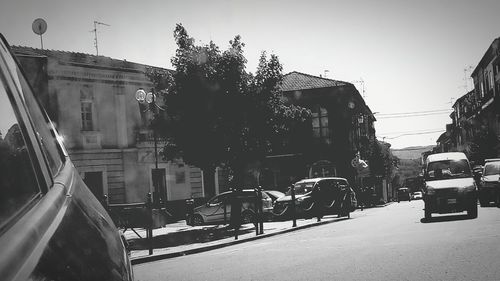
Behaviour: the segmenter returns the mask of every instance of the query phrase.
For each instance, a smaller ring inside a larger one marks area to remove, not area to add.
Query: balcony
[[[142,129],[144,130],[139,130],[136,134],[136,145],[138,148],[145,147],[153,147],[155,142],[155,135],[153,131],[154,130]],[[157,145],[158,147],[163,146],[166,144],[166,140],[163,138],[157,135],[156,139]]]

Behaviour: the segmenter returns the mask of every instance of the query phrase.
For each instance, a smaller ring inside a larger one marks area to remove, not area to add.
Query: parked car
[[[411,201],[411,197],[409,188],[403,187],[398,189],[397,194],[398,203],[402,200],[406,200]]]
[[[420,191],[415,191],[417,192],[413,192],[411,196],[411,199],[416,200],[423,199],[423,193]]]
[[[429,155],[426,160],[425,165],[425,189],[424,198],[425,210],[424,214],[426,219],[430,219],[433,213],[449,213],[467,211],[468,216],[472,218],[477,217],[477,193],[476,188],[468,160],[465,154],[460,152],[448,152]]]
[[[312,191],[316,185],[320,185],[320,190],[324,203],[323,209],[325,214],[337,214],[345,216],[349,216],[349,214],[352,210],[351,201],[351,188],[347,180],[343,178],[329,177],[323,178],[304,179],[294,184],[296,216],[301,217],[313,216],[312,211],[313,198],[312,197]],[[284,197],[277,199],[274,205],[273,212],[275,216],[285,218],[290,216],[292,203],[291,190],[289,190]]]
[[[495,205],[500,207],[500,186],[499,182],[500,174],[500,159],[487,159],[482,170],[480,183],[478,188],[479,192],[479,199],[481,207],[486,206],[492,202],[494,202]]]
[[[267,194],[271,199],[273,203],[274,205],[274,203],[277,199],[285,196],[285,193],[275,190],[263,190],[263,192],[267,193]]]
[[[12,54],[4,37],[0,35],[0,185],[3,191],[0,200],[0,275],[2,280],[133,280],[133,275],[131,265],[121,236],[107,212],[84,183],[71,161],[55,128],[36,98],[23,73]]]
[[[232,191],[227,191],[213,197],[204,205],[194,208],[193,214],[187,215],[186,220],[187,224],[195,226],[206,224],[214,224],[228,222],[230,221],[231,213],[231,204],[230,199]],[[246,224],[255,221],[255,209],[256,197],[254,189],[243,189],[240,200],[242,200],[241,216],[242,224]],[[273,206],[271,197],[266,192],[262,192],[262,202],[264,218],[267,220],[271,218]]]

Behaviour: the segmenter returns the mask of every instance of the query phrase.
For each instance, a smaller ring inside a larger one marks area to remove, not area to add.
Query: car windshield
[[[314,182],[309,182],[305,183],[296,183],[294,186],[296,196],[297,195],[302,195],[307,193],[311,191],[314,185]],[[291,195],[291,190],[289,189],[286,194],[287,195]]]
[[[428,180],[439,180],[446,179],[459,178],[470,177],[471,173],[470,168],[466,160],[445,160],[441,161],[431,162],[428,164],[426,178]]]
[[[500,161],[496,162],[487,163],[484,168],[484,176],[495,175],[496,175],[500,174]]]

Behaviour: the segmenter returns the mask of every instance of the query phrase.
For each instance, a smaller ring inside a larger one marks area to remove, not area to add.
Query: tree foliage
[[[168,141],[164,150],[166,159],[181,157],[186,163],[199,167],[205,172],[212,173],[217,166],[226,165],[236,172],[240,171],[248,161],[262,158],[271,151],[294,127],[310,118],[310,112],[303,108],[286,104],[279,89],[283,76],[281,63],[276,55],[267,56],[263,51],[255,75],[246,71],[246,59],[243,52],[244,45],[239,35],[229,42],[228,49],[223,51],[213,43],[197,45],[182,25],[178,23],[174,32],[174,38],[178,47],[171,61],[174,68],[173,72],[150,69],[147,74],[153,82],[157,93],[162,93],[167,113],[156,123],[158,130]]]

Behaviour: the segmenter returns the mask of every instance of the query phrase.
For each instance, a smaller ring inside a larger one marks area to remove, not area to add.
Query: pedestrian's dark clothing
[[[323,208],[324,206],[322,198],[320,186],[319,185],[315,185],[311,193],[311,196],[313,200],[313,216],[314,214],[317,218],[318,223],[319,222],[323,216]]]

